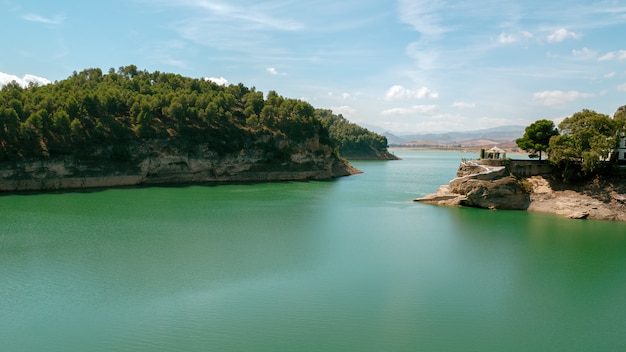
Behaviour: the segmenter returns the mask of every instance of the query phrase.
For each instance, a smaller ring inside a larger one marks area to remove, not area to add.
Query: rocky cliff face
[[[490,209],[525,210],[551,213],[575,219],[598,219],[605,220],[626,221],[626,181],[622,179],[600,180],[587,184],[574,186],[562,184],[556,181],[547,174],[533,175],[529,177],[519,177],[513,176],[508,168],[499,168],[487,169],[481,166],[473,165],[462,165],[459,169],[458,176],[447,185],[441,186],[437,192],[415,200],[422,202],[440,205],[457,206],[466,206]]]
[[[271,181],[327,179],[354,174],[360,172],[333,154],[330,146],[320,145],[317,139],[312,139],[290,148],[290,154],[279,157],[263,149],[246,149],[234,154],[220,155],[202,146],[198,146],[193,153],[183,152],[165,144],[161,140],[130,147],[131,160],[117,161],[99,159],[83,160],[72,158],[33,160],[0,164],[0,192],[45,191],[67,189],[130,186],[154,184],[222,182],[264,182]]]

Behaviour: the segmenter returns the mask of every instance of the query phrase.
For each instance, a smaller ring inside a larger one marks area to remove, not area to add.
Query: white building
[[[619,143],[616,153],[617,151],[617,157],[618,163],[622,164],[626,164],[626,136],[623,136],[619,138]]]

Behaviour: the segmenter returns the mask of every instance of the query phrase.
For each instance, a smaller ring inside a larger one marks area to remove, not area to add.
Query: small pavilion
[[[506,152],[496,146],[493,147],[485,152],[485,159],[494,160],[501,160],[506,158]]]

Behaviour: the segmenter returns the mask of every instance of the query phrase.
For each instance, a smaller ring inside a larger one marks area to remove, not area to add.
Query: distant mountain
[[[466,147],[481,146],[493,144],[508,144],[523,136],[526,127],[519,125],[510,125],[486,129],[460,132],[430,133],[422,134],[398,135],[388,132],[382,133],[387,139],[390,146],[397,146],[450,147]]]

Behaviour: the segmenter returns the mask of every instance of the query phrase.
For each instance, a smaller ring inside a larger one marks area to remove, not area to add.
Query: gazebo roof
[[[496,146],[495,146],[487,151],[492,152],[499,152],[501,153],[505,151],[501,149]]]

